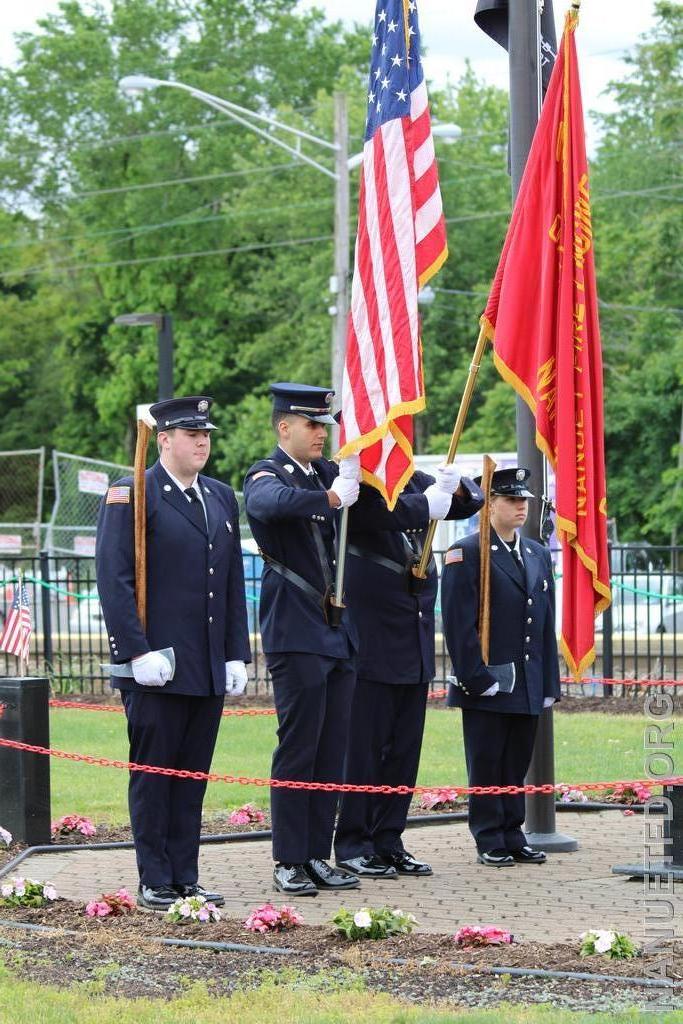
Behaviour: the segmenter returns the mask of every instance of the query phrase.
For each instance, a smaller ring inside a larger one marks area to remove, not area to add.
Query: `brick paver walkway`
[[[343,895],[323,891],[317,898],[297,901],[309,923],[326,923],[342,902],[349,907],[391,905],[415,913],[421,932],[450,932],[463,923],[492,923],[506,928],[525,941],[574,940],[580,932],[592,927],[613,927],[627,932],[639,942],[655,939],[655,932],[683,920],[683,888],[678,885],[675,892],[646,892],[643,883],[611,874],[612,865],[642,861],[644,846],[644,816],[625,817],[618,811],[558,814],[557,830],[574,837],[581,843],[578,852],[551,855],[545,865],[495,869],[476,865],[473,844],[465,823],[418,827],[407,831],[405,839],[410,851],[433,864],[432,878],[365,881],[360,888]],[[133,850],[89,851],[76,848],[67,852],[31,856],[21,864],[21,874],[56,885],[59,895],[83,901],[124,885],[134,892],[137,882]],[[283,901],[272,889],[270,844],[262,841],[203,845],[201,852],[201,882],[226,894],[226,914],[242,917],[264,900]],[[672,914],[664,901],[673,903]]]

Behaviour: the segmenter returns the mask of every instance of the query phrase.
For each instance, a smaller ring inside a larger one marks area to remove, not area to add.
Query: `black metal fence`
[[[108,675],[100,667],[110,659],[106,629],[97,595],[93,558],[73,556],[54,556],[43,553],[40,557],[7,559],[0,566],[0,618],[3,622],[12,600],[13,582],[22,572],[31,604],[34,629],[29,670],[33,674],[50,676],[55,694],[106,694],[109,690]],[[611,547],[613,607],[598,620],[596,631],[596,661],[591,671],[592,677],[615,679],[678,679],[683,673],[683,548],[623,545]],[[259,555],[243,551],[249,624],[252,641],[251,692],[264,693],[269,689],[258,625],[258,606],[262,563]],[[439,602],[436,617],[436,688],[442,688],[451,669],[443,637]],[[11,656],[0,653],[0,674],[17,675],[17,660]],[[575,686],[570,692],[602,693],[602,684],[587,681],[578,692]],[[558,562],[558,622],[561,614],[562,572]],[[442,564],[443,552],[435,552],[438,566]]]

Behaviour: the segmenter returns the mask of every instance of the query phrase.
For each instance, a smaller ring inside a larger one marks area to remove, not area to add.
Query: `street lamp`
[[[279,146],[296,159],[305,163],[334,180],[335,184],[334,251],[334,271],[330,281],[330,289],[335,297],[334,305],[330,306],[330,312],[334,318],[331,345],[331,366],[332,386],[337,396],[341,397],[346,344],[347,321],[349,306],[349,259],[350,242],[349,219],[349,172],[362,164],[363,152],[348,158],[348,115],[346,95],[335,92],[334,142],[326,140],[278,121],[268,115],[255,112],[230,101],[177,81],[162,80],[138,74],[122,78],[118,85],[125,94],[134,94],[158,88],[172,88],[185,92],[240,124],[272,144]],[[258,122],[293,135],[299,140],[308,141],[333,152],[335,157],[334,171],[253,122]],[[461,134],[461,128],[452,124],[432,125],[433,136],[453,140]],[[331,429],[333,449],[338,446],[338,426]]]
[[[345,94],[335,94],[335,140],[331,142],[278,121],[270,116],[250,110],[230,101],[177,81],[168,81],[138,74],[123,77],[119,83],[120,90],[129,95],[163,87],[176,89],[187,93],[273,144],[283,149],[296,159],[314,168],[335,182],[334,275],[336,300],[331,345],[332,388],[341,397],[345,349],[348,302],[349,252],[349,181],[347,107]],[[335,170],[331,169],[253,122],[260,122],[272,129],[280,130],[329,150],[335,154]],[[334,448],[338,439],[338,426],[332,429],[332,442]]]
[[[117,316],[114,320],[115,324],[125,326],[143,326],[152,325],[157,327],[158,337],[158,391],[157,400],[162,401],[173,397],[173,327],[171,314],[165,313],[132,313]]]

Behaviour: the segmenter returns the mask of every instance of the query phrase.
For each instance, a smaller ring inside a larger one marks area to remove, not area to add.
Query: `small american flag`
[[[16,582],[14,586],[12,603],[6,618],[0,641],[0,651],[14,655],[26,661],[29,655],[30,640],[32,635],[32,627],[29,600],[27,591],[23,582]]]
[[[368,109],[359,200],[359,213],[342,400],[341,456],[360,452],[364,480],[379,489],[391,508],[413,471],[413,414],[425,408],[417,293],[447,258],[445,225],[421,58],[416,0],[379,0],[375,12],[368,96]]]

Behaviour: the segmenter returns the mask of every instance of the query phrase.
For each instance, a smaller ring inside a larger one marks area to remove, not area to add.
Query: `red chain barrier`
[[[647,679],[637,680],[596,677],[589,677],[578,681],[568,677],[562,677],[561,682],[574,685],[595,684],[649,687],[662,686],[683,686],[683,680],[670,679],[656,680]],[[49,702],[50,707],[77,710],[123,713],[124,708],[118,705],[98,704],[52,699]],[[273,716],[277,711],[273,708],[249,708],[245,709],[223,709],[222,717],[242,717]],[[447,689],[441,689],[428,692],[427,701],[433,701],[445,697],[448,693]]]
[[[552,794],[567,787],[566,783],[517,786],[476,786],[472,787],[444,786],[414,786],[358,785],[346,783],[326,783],[226,775],[153,766],[58,750],[6,739],[0,739],[0,747],[35,753],[88,764],[196,780],[265,787],[332,792],[351,792],[406,795],[448,788],[459,794],[492,795],[532,793]],[[607,782],[571,783],[571,789],[596,791],[613,789],[616,785],[631,786],[652,786],[653,779],[638,779]],[[683,785],[683,776],[655,780],[656,784],[664,786]]]
[[[72,702],[53,699],[49,700],[49,707],[76,710],[97,711],[104,712],[123,713],[123,707],[118,705],[97,704],[93,704],[82,702]],[[276,714],[275,708],[250,708],[248,709],[224,709],[222,713],[222,717],[249,717],[267,715],[271,716]]]

